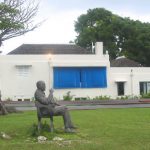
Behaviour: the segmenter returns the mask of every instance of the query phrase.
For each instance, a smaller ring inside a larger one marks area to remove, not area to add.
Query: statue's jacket
[[[52,113],[54,112],[55,104],[54,104],[49,100],[50,99],[46,97],[44,92],[38,89],[35,91],[35,92],[34,96],[36,101],[37,101],[41,104],[45,105],[45,108],[46,106],[48,110],[46,110]]]

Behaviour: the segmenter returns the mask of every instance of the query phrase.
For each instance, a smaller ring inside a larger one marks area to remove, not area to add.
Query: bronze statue
[[[43,110],[43,115],[44,113],[48,114],[47,113],[51,115],[52,116],[62,116],[64,121],[65,131],[66,132],[73,132],[72,128],[73,129],[75,128],[71,120],[69,112],[66,106],[60,105],[55,102],[53,96],[53,89],[51,89],[48,97],[45,96],[45,92],[44,92],[46,88],[45,82],[43,81],[39,81],[36,83],[37,89],[35,92],[35,100],[42,104],[47,106],[48,110]]]

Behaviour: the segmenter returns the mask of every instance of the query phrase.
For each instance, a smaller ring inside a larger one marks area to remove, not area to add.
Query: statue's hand
[[[48,91],[51,93],[55,92],[54,91],[52,88]]]

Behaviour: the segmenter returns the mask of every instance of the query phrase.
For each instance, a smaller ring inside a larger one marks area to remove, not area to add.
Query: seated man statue
[[[76,127],[74,127],[72,122],[70,116],[69,112],[66,106],[60,105],[55,102],[53,96],[53,89],[50,90],[50,93],[48,97],[45,96],[45,92],[44,92],[46,88],[45,82],[43,81],[39,81],[36,83],[37,89],[35,92],[35,100],[44,105],[47,105],[48,107],[49,113],[53,116],[63,116],[64,124],[65,128],[65,132],[73,132],[72,128],[73,129]]]

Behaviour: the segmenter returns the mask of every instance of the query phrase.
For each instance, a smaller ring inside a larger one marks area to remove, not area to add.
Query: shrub
[[[73,99],[74,95],[71,95],[71,91],[69,91],[66,93],[67,94],[63,96],[63,100],[66,101],[71,101]]]
[[[77,97],[76,96],[75,101],[82,100],[88,100],[87,97]]]
[[[10,102],[11,100],[12,102],[12,98],[8,97],[7,99],[6,97],[6,101]]]
[[[150,98],[150,93],[146,93],[145,95],[144,92],[141,96],[141,98]]]
[[[41,135],[45,135],[45,133],[50,131],[50,128],[46,121],[43,123],[42,121],[41,126],[41,128],[39,132],[38,129],[38,125],[35,123],[32,124],[32,125],[28,130],[29,135],[33,137],[37,137]]]
[[[141,99],[141,98],[140,94],[139,96],[134,95],[133,98],[134,99]]]
[[[39,136],[39,134],[37,124],[33,123],[35,124],[31,124],[33,125],[28,129],[28,132],[31,134],[29,135],[35,137]]]
[[[119,96],[115,99],[120,100],[128,100],[132,98],[128,95],[123,95],[125,96]]]
[[[87,96],[86,99],[89,100],[93,100],[91,97]]]
[[[123,96],[119,96],[115,99],[120,100],[129,100],[136,99],[140,99],[140,96],[132,95],[125,95]]]
[[[96,97],[92,99],[94,100],[110,100],[112,98],[110,96],[104,95],[105,96],[101,95],[100,96],[96,96]]]

